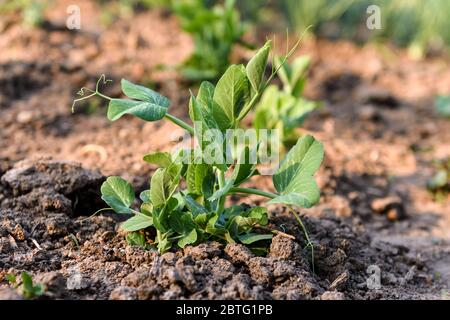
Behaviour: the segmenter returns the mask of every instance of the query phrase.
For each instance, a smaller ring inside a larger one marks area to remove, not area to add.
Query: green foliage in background
[[[49,2],[49,1],[23,0],[0,0],[0,14],[5,14],[15,12],[19,12],[22,18],[22,21],[24,25],[33,27],[37,27],[42,25],[44,21],[44,11]]]
[[[207,3],[211,1],[199,0],[173,0],[171,6],[173,11],[179,19],[181,24],[182,29],[192,35],[194,43],[194,50],[191,56],[183,65],[181,69],[183,74],[187,79],[195,81],[204,80],[216,80],[226,69],[230,63],[230,55],[234,46],[239,43],[243,44],[241,39],[245,31],[245,27],[241,21],[239,13],[235,7],[235,0],[225,0],[223,4],[218,3],[212,6]]]
[[[295,130],[302,125],[308,114],[320,106],[320,104],[306,99],[302,97],[307,78],[307,73],[310,63],[310,59],[306,56],[296,58],[291,64],[286,63],[282,65],[280,56],[275,58],[275,66],[280,67],[278,74],[282,84],[281,90],[275,85],[269,86],[262,96],[261,101],[256,105],[253,124],[256,129],[279,129],[280,139],[287,150],[296,143],[298,136]]]
[[[109,177],[101,187],[102,198],[114,212],[129,216],[128,220],[122,224],[121,229],[135,234],[126,237],[130,244],[147,246],[146,237],[141,233],[134,233],[142,230],[152,230],[155,235],[151,242],[161,252],[165,252],[175,245],[182,248],[190,244],[195,244],[211,239],[232,243],[240,242],[260,251],[264,248],[264,241],[271,239],[273,232],[265,227],[269,221],[266,207],[251,207],[244,205],[225,206],[225,199],[234,194],[253,194],[268,198],[270,203],[308,208],[319,202],[320,192],[313,175],[319,168],[324,155],[323,145],[309,135],[303,136],[287,154],[273,175],[273,185],[276,193],[250,188],[244,188],[240,185],[258,174],[257,165],[250,159],[259,146],[246,145],[233,157],[234,163],[225,163],[227,149],[225,145],[228,129],[236,129],[265,92],[278,69],[274,69],[269,78],[265,80],[265,72],[272,43],[267,42],[246,65],[232,65],[223,74],[215,85],[206,81],[202,82],[196,96],[191,94],[189,105],[189,114],[194,127],[168,113],[170,102],[167,98],[148,88],[135,84],[123,79],[120,86],[127,99],[112,99],[98,92],[98,87],[89,95],[74,101],[99,95],[109,100],[107,118],[114,122],[128,113],[146,121],[156,121],[166,118],[187,131],[197,139],[197,147],[180,150],[175,153],[155,152],[144,156],[143,160],[158,167],[150,181],[150,189],[142,192],[139,196],[142,203],[139,210],[133,209],[136,197],[131,184],[119,177]],[[209,140],[203,138],[206,130],[214,130],[222,138]],[[292,49],[280,62],[280,69],[292,53]],[[215,161],[207,161],[204,157],[212,152]],[[301,91],[294,80],[293,91]],[[291,209],[297,220],[302,223],[297,214]]]
[[[450,45],[450,21],[449,17],[450,7],[450,0],[434,0],[430,1],[418,0],[331,0],[281,0],[278,5],[284,13],[292,27],[300,29],[313,25],[312,31],[317,34],[335,37],[342,37],[359,40],[383,39],[391,41],[398,45],[412,48],[416,51],[422,52],[429,48],[440,48],[444,45]],[[366,10],[371,5],[380,6],[382,26],[381,30],[368,30],[366,26],[366,20],[368,16]]]
[[[428,190],[432,193],[435,200],[438,201],[444,201],[450,192],[450,157],[445,159],[439,160],[434,161],[433,165],[435,169],[435,173],[427,182],[427,186]]]
[[[19,288],[22,294],[25,299],[31,299],[36,298],[40,296],[44,293],[44,288],[42,284],[34,284],[31,276],[26,272],[21,272],[21,282],[20,284],[14,274],[8,274],[5,279],[15,288]]]
[[[448,96],[440,95],[435,98],[435,107],[438,114],[444,117],[449,117],[450,119],[450,96]]]

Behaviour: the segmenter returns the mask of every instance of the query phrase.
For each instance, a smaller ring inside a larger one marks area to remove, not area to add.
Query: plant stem
[[[111,99],[112,101],[112,98],[105,95],[99,92],[96,92],[97,95],[105,99],[110,101]]]
[[[311,247],[311,258],[312,270],[314,274],[315,272],[314,253],[314,246],[309,237],[309,235],[306,228],[298,214],[297,214],[291,206],[288,206],[288,207],[290,211],[294,216],[297,221],[301,227],[306,239],[307,243],[307,247]]]
[[[258,100],[262,92],[264,91],[265,87],[264,87],[257,93],[255,95],[249,103],[249,104],[245,106],[245,107],[239,115],[237,119],[236,118],[236,123],[239,123],[248,113],[251,110]]]
[[[101,212],[108,211],[115,211],[111,208],[110,207],[106,208],[103,208],[96,211],[96,212],[89,216],[85,218],[80,220],[79,222],[83,222],[87,220],[88,220],[96,215]]]
[[[165,118],[177,125],[181,127],[193,135],[194,133],[194,128],[192,127],[182,120],[172,115],[167,113],[165,116]]]
[[[278,196],[277,194],[260,190],[251,188],[241,188],[237,187],[235,188],[231,188],[229,192],[229,194],[234,193],[239,193],[252,194],[261,196],[266,197],[272,199]]]
[[[225,195],[224,195],[219,198],[218,203],[217,210],[217,214],[219,214],[223,211],[225,203]],[[219,174],[218,178],[219,186],[220,189],[224,187],[225,183],[225,173],[219,169]]]

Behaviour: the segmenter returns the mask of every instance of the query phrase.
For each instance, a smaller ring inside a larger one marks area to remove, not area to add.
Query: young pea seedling
[[[255,147],[244,146],[232,164],[221,161],[198,161],[210,150],[218,150],[215,155],[225,159],[223,144],[227,132],[239,128],[240,123],[255,105],[280,67],[273,69],[269,79],[263,79],[271,47],[269,40],[246,65],[232,65],[225,72],[215,86],[209,82],[202,82],[196,96],[191,94],[189,106],[189,115],[194,127],[168,113],[169,100],[156,92],[123,79],[121,83],[122,91],[129,99],[117,99],[104,96],[98,92],[98,87],[88,96],[99,95],[109,100],[107,117],[114,122],[127,113],[147,121],[157,121],[165,118],[191,133],[197,140],[197,146],[174,153],[158,152],[145,155],[144,161],[159,166],[150,181],[150,189],[142,192],[139,196],[142,202],[139,210],[131,208],[136,198],[131,184],[119,177],[109,177],[101,187],[102,199],[116,212],[131,217],[120,226],[125,231],[153,230],[155,237],[149,241],[161,252],[165,252],[175,245],[182,248],[189,244],[195,244],[212,239],[230,243],[239,242],[254,248],[261,248],[261,243],[272,238],[274,232],[268,232],[268,210],[263,206],[252,207],[241,205],[225,206],[226,197],[236,194],[250,194],[262,196],[269,199],[268,204],[280,204],[308,208],[319,202],[320,192],[313,176],[320,166],[324,153],[322,144],[309,134],[301,137],[281,162],[272,177],[274,192],[240,186],[254,176],[259,174],[256,163],[249,161]],[[128,237],[131,243],[146,246],[148,242],[143,233]],[[208,129],[218,133],[222,142],[203,139]],[[281,66],[294,51],[298,43],[281,60]],[[291,209],[300,223],[298,215]],[[99,81],[105,81],[103,76]]]
[[[257,129],[279,129],[280,138],[285,149],[288,149],[296,143],[298,139],[295,129],[301,126],[308,114],[320,106],[317,102],[310,101],[302,97],[303,92],[306,82],[306,76],[310,63],[310,59],[306,56],[302,56],[294,60],[292,64],[281,64],[281,57],[276,57],[274,61],[277,66],[282,66],[279,70],[278,75],[282,83],[282,87],[281,91],[276,85],[269,86],[262,96],[260,101],[255,108],[255,116],[253,120],[253,126]]]

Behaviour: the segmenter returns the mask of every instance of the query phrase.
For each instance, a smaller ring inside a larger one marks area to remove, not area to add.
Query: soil
[[[295,240],[280,236],[273,239],[267,256],[256,256],[243,246],[212,242],[162,254],[128,246],[117,227],[124,217],[108,213],[86,218],[102,206],[98,188],[107,175],[120,175],[132,182],[137,193],[148,186],[148,178],[155,168],[141,161],[142,155],[151,151],[172,149],[183,133],[167,122],[149,123],[128,116],[112,124],[106,120],[103,103],[80,104],[75,114],[71,114],[70,107],[75,94],[81,86],[92,87],[99,75],[104,73],[115,82],[103,90],[110,96],[119,96],[118,80],[122,77],[151,86],[170,98],[172,113],[187,118],[188,85],[179,79],[171,68],[160,69],[161,64],[174,66],[188,56],[192,47],[189,37],[181,32],[175,18],[159,10],[138,13],[134,20],[120,19],[102,28],[97,8],[91,1],[78,1],[84,16],[80,32],[64,29],[66,1],[55,1],[57,7],[46,13],[47,27],[39,29],[24,28],[15,16],[0,16],[0,264],[0,299],[21,299],[20,293],[10,288],[5,276],[26,271],[46,287],[44,298],[56,299],[447,299],[450,285],[450,197],[441,202],[435,202],[424,186],[433,172],[432,160],[450,156],[450,126],[448,120],[435,115],[432,97],[450,90],[450,61],[446,56],[418,61],[412,60],[401,50],[373,45],[361,47],[343,41],[306,40],[297,54],[309,54],[313,60],[306,94],[309,98],[323,101],[323,106],[309,117],[301,131],[311,133],[325,144],[326,159],[317,176],[322,192],[321,202],[314,208],[300,211],[314,247],[314,258],[296,221],[280,207],[271,207],[270,225],[294,236]],[[234,198],[229,201],[260,205],[262,198],[251,196]],[[267,188],[270,177],[257,177],[248,186]]]

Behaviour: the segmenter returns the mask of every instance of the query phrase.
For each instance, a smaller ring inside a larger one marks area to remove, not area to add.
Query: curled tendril
[[[100,94],[99,88],[100,84],[105,85],[114,80],[108,79],[107,80],[105,74],[102,74],[97,81],[96,84],[95,90],[86,87],[82,87],[77,93],[77,95],[81,96],[83,98],[74,99],[72,106],[72,114],[75,110],[75,107],[76,103],[90,98],[94,96],[99,96],[104,98],[108,100],[111,100],[111,98],[101,93]],[[86,96],[86,91],[91,93],[90,94]]]

